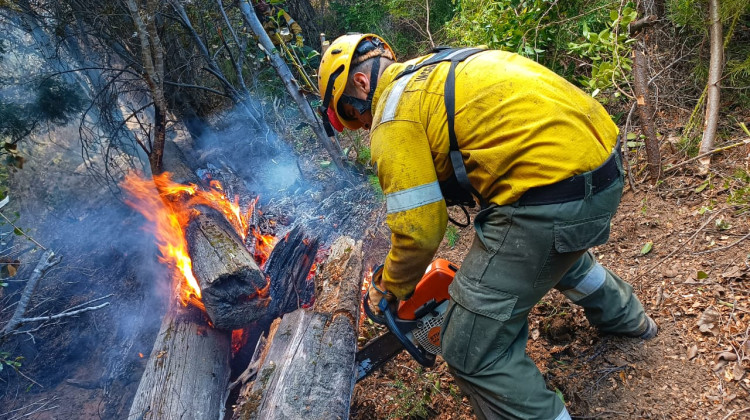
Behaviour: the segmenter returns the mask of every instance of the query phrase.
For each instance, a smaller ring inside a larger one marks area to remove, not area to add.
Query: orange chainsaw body
[[[398,318],[405,320],[416,320],[416,311],[432,300],[438,303],[442,302],[450,298],[448,291],[449,286],[453,280],[458,268],[450,262],[444,259],[436,259],[429,265],[420,281],[417,285],[412,295],[406,300],[399,303],[397,314]]]

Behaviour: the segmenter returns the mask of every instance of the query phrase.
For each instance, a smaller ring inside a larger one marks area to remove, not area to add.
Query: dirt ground
[[[574,418],[685,418],[737,419],[750,417],[750,374],[750,290],[748,286],[750,250],[748,151],[745,146],[715,159],[709,177],[694,175],[689,171],[668,173],[655,185],[643,181],[627,186],[607,244],[593,250],[599,261],[629,282],[660,329],[657,337],[649,341],[601,335],[588,324],[582,311],[554,290],[534,308],[529,318],[531,337],[526,350],[546,379],[549,388],[558,392]],[[434,368],[424,369],[404,353],[355,387],[351,419],[475,419],[467,399],[462,396],[441,358]],[[437,255],[460,264],[474,236],[472,228],[461,228],[452,247],[446,237]],[[387,250],[386,228],[381,220],[374,228],[371,255],[382,260]],[[360,334],[360,345],[381,332],[381,328],[365,321]]]

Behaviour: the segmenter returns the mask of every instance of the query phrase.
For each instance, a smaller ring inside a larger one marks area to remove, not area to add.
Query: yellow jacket
[[[269,36],[274,45],[278,45],[282,42],[287,43],[293,40],[294,38],[302,33],[302,29],[298,23],[283,9],[280,9],[274,6],[271,6],[268,13],[261,17],[261,21],[263,22],[263,27]],[[284,21],[280,21],[282,17]]]
[[[472,55],[456,67],[455,132],[471,184],[490,203],[504,205],[517,201],[528,188],[551,184],[595,168],[605,161],[614,147],[618,130],[605,109],[594,99],[542,65],[513,53],[491,50]],[[419,63],[430,56],[424,56],[402,63],[391,64],[382,74],[373,98],[373,126],[371,134],[372,159],[387,201],[387,222],[392,232],[391,249],[385,261],[384,286],[401,299],[411,293],[441,242],[447,223],[446,207],[437,182],[447,179],[453,172],[449,157],[449,141],[443,91],[450,63],[444,62],[393,80],[407,65]]]

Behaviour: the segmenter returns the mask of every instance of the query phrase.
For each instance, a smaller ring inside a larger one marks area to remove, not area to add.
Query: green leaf
[[[703,271],[698,271],[697,274],[697,279],[699,280],[706,279],[709,277],[707,273]]]
[[[698,193],[702,192],[708,186],[710,182],[711,181],[707,180],[705,181],[697,187],[696,186],[695,192]]]
[[[558,397],[563,403],[564,405],[565,401],[564,396],[562,392],[557,388],[555,388],[555,392]]]
[[[640,255],[645,255],[649,253],[652,250],[653,246],[653,242],[651,241],[649,241],[645,243],[640,252]]]
[[[637,138],[637,135],[635,133],[631,132],[628,132],[626,138],[628,140],[633,140]]]
[[[13,232],[15,235],[20,236],[24,235],[24,232],[19,228],[15,228]]]
[[[641,147],[645,145],[645,143],[643,142],[631,141],[627,141],[629,142],[626,142],[628,147],[631,148]]]
[[[611,10],[610,13],[610,20],[614,22],[615,21],[619,18],[619,15],[617,10]]]

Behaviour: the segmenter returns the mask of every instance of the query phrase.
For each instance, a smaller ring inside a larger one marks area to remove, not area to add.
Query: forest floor
[[[715,158],[709,178],[688,173],[665,175],[656,187],[646,182],[636,182],[637,191],[626,185],[619,211],[614,218],[609,242],[592,250],[601,263],[629,282],[660,329],[656,338],[649,340],[600,335],[586,320],[582,310],[553,289],[532,311],[529,320],[530,339],[526,350],[545,377],[548,387],[559,392],[573,418],[692,418],[737,419],[750,417],[750,288],[747,283],[750,278],[750,176],[748,172],[748,151],[745,147]],[[432,368],[424,369],[404,352],[370,377],[355,386],[351,419],[474,419],[469,401],[462,396],[442,359]],[[436,256],[461,263],[473,240],[473,228],[461,228],[452,247],[445,238]],[[369,254],[382,259],[388,250],[387,227],[376,224]],[[361,331],[360,344],[381,333],[383,328],[364,321]]]

